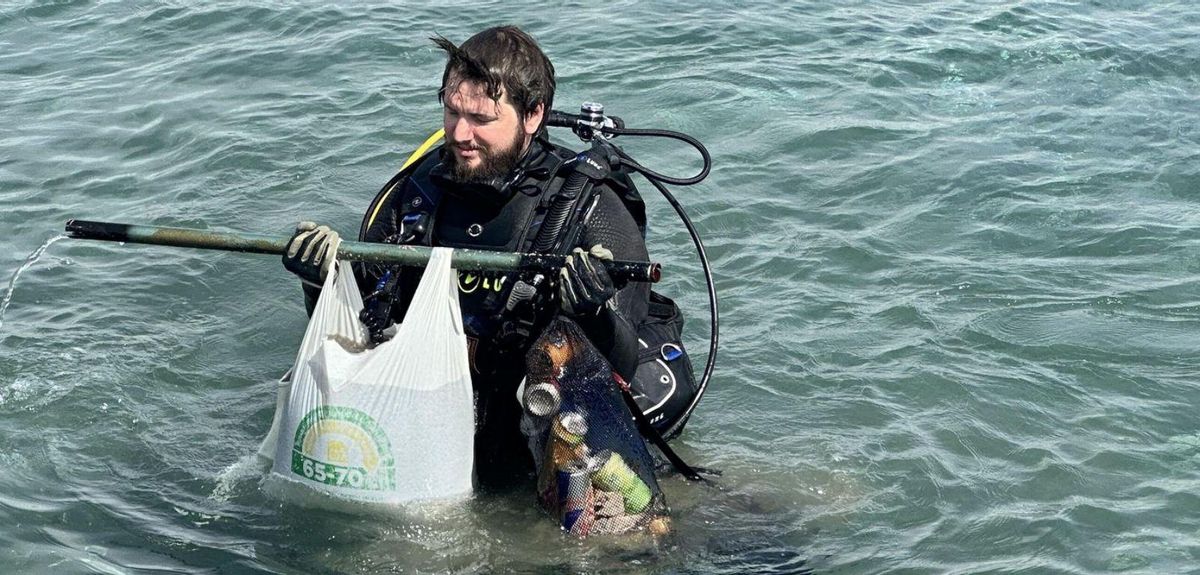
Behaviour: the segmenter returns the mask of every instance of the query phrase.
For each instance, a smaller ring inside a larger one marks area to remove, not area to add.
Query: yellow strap
[[[403,165],[401,169],[402,170],[407,168],[417,160],[425,155],[428,150],[444,137],[444,128],[439,128],[436,132],[431,135],[424,143],[413,152]]]
[[[402,166],[401,171],[407,168],[425,155],[429,149],[443,139],[444,135],[444,128],[440,128],[422,143],[409,157]],[[381,208],[385,203],[392,190],[388,189],[376,205],[368,221],[366,228],[369,229],[375,220]]]

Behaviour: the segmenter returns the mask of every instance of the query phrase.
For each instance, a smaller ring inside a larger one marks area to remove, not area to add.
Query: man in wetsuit
[[[441,37],[433,40],[449,56],[438,95],[443,105],[445,144],[401,172],[383,188],[365,215],[359,240],[519,252],[535,251],[546,232],[541,225],[577,154],[548,141],[544,125],[555,94],[554,67],[531,37],[511,26],[487,29],[458,46]],[[465,331],[471,351],[471,374],[477,398],[476,469],[482,484],[493,484],[516,478],[532,470],[532,461],[519,427],[521,412],[514,395],[525,373],[524,352],[555,313],[572,318],[624,379],[632,381],[637,362],[637,327],[647,316],[650,287],[645,282],[616,286],[599,259],[649,260],[639,223],[629,210],[638,194],[626,175],[618,170],[598,181],[581,220],[559,231],[558,250],[572,255],[558,276],[544,277],[535,274],[460,272],[458,279]],[[356,264],[355,273],[366,304],[363,319],[375,335],[402,318],[420,277],[420,269]],[[291,242],[283,264],[302,278],[310,315],[338,241],[337,233],[323,226],[301,224]]]

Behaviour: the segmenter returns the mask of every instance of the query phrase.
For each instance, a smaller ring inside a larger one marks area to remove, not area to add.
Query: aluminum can
[[[557,386],[550,383],[541,383],[525,389],[524,401],[525,409],[531,414],[538,417],[546,417],[558,411],[561,404],[561,396]]]
[[[552,438],[549,446],[550,460],[553,464],[555,469],[561,470],[570,467],[588,463],[591,459],[591,451],[585,443],[580,443],[575,445],[571,445],[558,438]]]
[[[647,508],[652,499],[652,493],[646,483],[629,467],[618,453],[607,450],[601,450],[596,456],[593,465],[596,470],[594,479],[597,487],[606,491],[620,493],[624,500],[626,513],[640,513]]]
[[[563,529],[577,536],[584,536],[588,534],[595,521],[595,503],[594,492],[591,482],[591,473],[585,465],[575,464],[556,472],[557,493],[558,497],[560,524]]]
[[[583,415],[578,412],[571,411],[569,412],[561,412],[555,419],[552,429],[552,433],[557,437],[570,445],[576,445],[582,442],[588,430],[587,422]]]

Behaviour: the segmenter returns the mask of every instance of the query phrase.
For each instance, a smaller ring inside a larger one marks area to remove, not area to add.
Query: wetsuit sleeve
[[[315,309],[316,304],[322,291],[321,287],[312,285],[301,281],[302,288],[305,298],[306,311],[309,317],[311,317]]]
[[[637,366],[638,345],[637,326],[644,322],[648,313],[650,285],[644,282],[629,282],[615,293],[611,306],[606,306],[598,316],[576,319],[594,345],[608,358],[615,371],[627,381],[631,381]],[[586,221],[579,247],[586,249],[600,243],[612,251],[615,259],[645,261],[649,259],[647,248],[635,221],[622,202],[611,189],[605,187],[600,190],[596,207]]]

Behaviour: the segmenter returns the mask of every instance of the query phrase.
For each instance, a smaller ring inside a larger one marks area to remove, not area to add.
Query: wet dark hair
[[[556,84],[554,67],[533,38],[515,26],[502,26],[487,29],[476,34],[459,46],[439,35],[430,39],[449,56],[443,75],[441,88],[438,93],[439,102],[443,102],[446,92],[453,92],[463,80],[481,84],[489,97],[498,103],[502,93],[506,94],[522,120],[527,119],[541,103],[546,114],[551,110]],[[455,85],[448,85],[453,78]]]

